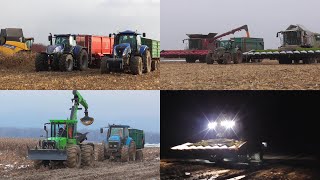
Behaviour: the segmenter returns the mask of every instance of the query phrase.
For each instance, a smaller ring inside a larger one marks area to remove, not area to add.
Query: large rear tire
[[[73,69],[73,60],[74,62],[72,55],[70,54],[64,54],[60,57],[59,64],[60,71],[66,71],[71,72]]]
[[[136,159],[136,145],[134,141],[131,141],[129,149],[129,157],[131,161],[135,161]]]
[[[81,148],[81,155],[82,159],[81,160],[81,164],[84,166],[93,166],[94,160],[95,159],[94,154],[93,147],[90,145],[82,145]]]
[[[129,150],[128,146],[124,145],[121,150],[121,161],[124,162],[128,162],[130,157],[129,156]]]
[[[130,61],[130,70],[133,75],[142,75],[143,66],[142,62],[142,58],[138,56],[135,56],[131,58]]]
[[[208,53],[206,56],[206,63],[209,64],[213,64],[214,61],[212,57],[212,54]]]
[[[37,54],[35,61],[35,68],[37,72],[42,71],[47,71],[49,70],[48,59],[48,55],[43,53],[39,53],[41,54]]]
[[[142,72],[147,73],[151,72],[152,66],[151,68],[152,64],[152,60],[151,58],[150,51],[148,50],[146,50],[146,52],[144,56],[143,57],[143,61],[144,71]]]
[[[67,167],[72,168],[79,168],[81,164],[81,151],[79,146],[77,145],[72,145],[68,147],[67,148],[67,158],[66,163]]]
[[[104,153],[104,148],[103,146],[99,144],[95,144],[94,147],[94,159],[97,161],[103,161],[104,159],[104,155],[105,151]]]
[[[86,70],[88,67],[88,63],[89,59],[88,54],[86,50],[81,50],[78,61],[78,66],[80,71]]]
[[[139,150],[136,150],[136,161],[143,161],[143,152],[140,148]]]
[[[53,60],[51,64],[51,70],[56,71],[60,70],[59,69],[59,55],[58,54],[54,54],[53,56]]]
[[[101,60],[100,69],[100,73],[103,74],[109,74],[110,73],[110,69],[107,64],[107,60],[108,59],[104,58]]]

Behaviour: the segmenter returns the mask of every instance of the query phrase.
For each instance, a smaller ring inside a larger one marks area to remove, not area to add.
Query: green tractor
[[[213,54],[208,54],[206,58],[207,60],[207,64],[213,64],[215,60],[218,64],[230,64],[232,60],[233,64],[237,64],[242,63],[242,58],[243,60],[241,49],[235,44],[233,39],[229,39],[231,40],[221,40],[216,42],[217,47],[213,52]]]
[[[88,104],[78,91],[74,90],[73,92],[74,98],[72,99],[73,105],[70,109],[71,111],[70,119],[64,120],[50,120],[50,122],[44,124],[44,129],[46,133],[46,138],[42,140],[39,140],[39,142],[35,149],[30,149],[28,146],[27,158],[33,161],[36,169],[42,166],[53,166],[59,164],[63,164],[70,168],[78,168],[82,165],[83,166],[92,166],[94,162],[94,145],[90,143],[86,144],[82,141],[87,140],[86,133],[82,134],[82,133],[77,132],[77,111],[80,110],[79,105],[81,104],[85,109],[85,116],[81,120],[82,124],[86,126],[93,124],[94,119],[88,116]],[[47,125],[51,128],[48,131]],[[50,136],[48,135],[50,130]]]
[[[143,161],[143,153],[142,149],[144,148],[145,140],[145,136],[143,130],[133,129],[126,125],[114,125],[114,124],[104,128],[109,128],[107,131],[106,138],[102,142],[101,148],[97,154],[97,160],[101,161],[106,159],[121,160],[122,162],[135,161]],[[99,133],[103,133],[103,128],[101,128]]]

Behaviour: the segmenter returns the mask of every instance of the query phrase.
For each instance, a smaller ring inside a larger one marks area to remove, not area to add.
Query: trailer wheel
[[[89,60],[88,54],[86,50],[81,50],[78,61],[78,65],[79,69],[80,70],[82,71],[87,69],[88,67],[88,58]]]
[[[149,50],[146,50],[146,52],[144,56],[143,57],[143,63],[144,71],[142,72],[147,73],[151,72],[151,67],[152,69],[151,65],[152,61],[151,57],[150,52]]]
[[[79,168],[81,164],[81,151],[79,146],[77,145],[72,145],[68,147],[67,148],[67,158],[66,163],[67,167],[72,168]]]
[[[59,61],[59,65],[60,71],[67,71],[69,72],[73,70],[73,58],[71,54],[64,54],[60,57]]]
[[[151,71],[155,71],[159,69],[159,64],[158,60],[152,60],[151,67]]]
[[[103,146],[99,144],[95,144],[94,147],[94,159],[97,161],[103,161],[104,159],[104,148]]]
[[[143,161],[143,151],[140,149],[136,151],[136,161]]]
[[[142,63],[142,58],[138,56],[135,56],[131,58],[130,61],[130,70],[133,75],[141,75],[142,73],[143,66]]]
[[[124,162],[128,162],[129,160],[129,150],[128,146],[124,145],[121,150],[121,161]]]
[[[41,160],[34,160],[33,163],[33,165],[35,169],[39,169],[43,164],[43,161]]]
[[[242,63],[243,56],[241,51],[239,50],[238,49],[235,55],[234,64],[237,64]]]
[[[206,63],[209,64],[213,64],[214,61],[212,57],[212,54],[208,53],[206,56]]]
[[[223,64],[227,64],[231,63],[232,57],[230,53],[224,53],[223,58]]]
[[[108,67],[107,60],[108,59],[104,58],[101,60],[100,69],[100,73],[103,74],[109,74],[110,72],[110,68]]]
[[[129,149],[129,156],[131,161],[135,161],[136,159],[136,145],[134,141],[131,141]]]
[[[82,145],[81,148],[81,155],[82,159],[81,160],[81,164],[84,166],[92,166],[94,162],[94,156],[93,147],[90,145]]]
[[[47,54],[41,53],[39,54],[37,54],[35,61],[35,68],[37,72],[42,71],[48,71],[49,69],[48,62],[48,58]]]
[[[51,65],[51,69],[54,71],[58,71],[59,69],[59,55],[58,54],[54,54],[53,57],[53,59]]]

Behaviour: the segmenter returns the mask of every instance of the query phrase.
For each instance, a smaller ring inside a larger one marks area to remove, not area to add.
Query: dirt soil
[[[27,180],[48,179],[116,179],[160,179],[160,148],[146,148],[143,150],[144,156],[144,162],[130,162],[126,163],[106,160],[102,162],[96,162],[94,167],[83,167],[79,169],[73,169],[61,167],[57,167],[53,169],[43,167],[37,170],[33,168],[33,164],[32,161],[26,159],[27,144],[31,147],[36,144],[37,140],[23,139],[0,138],[0,179],[23,179]]]
[[[100,69],[91,69],[84,71],[62,72],[35,72],[34,61],[35,55],[33,54],[26,57],[15,57],[11,59],[0,57],[0,81],[1,85],[0,89],[3,90],[9,89],[10,90],[60,90],[82,89],[89,90],[156,90],[160,89],[160,70],[141,75],[133,75],[125,73],[100,74]]]
[[[283,65],[274,60],[263,60],[262,63],[252,64],[235,64],[221,65],[217,64],[209,65],[205,63],[187,63],[183,61],[175,62],[161,62],[161,89],[168,90],[249,90],[320,90],[320,79],[318,75],[320,71],[320,64],[301,64]]]
[[[160,164],[160,173],[161,179],[188,179],[192,180],[201,179],[213,179],[217,180],[224,179],[231,179],[235,180],[240,179],[255,179],[262,180],[275,179],[286,180],[317,179],[319,176],[319,171],[313,167],[312,169],[307,165],[304,166],[293,163],[290,164],[277,161],[275,162],[268,162],[263,165],[259,166],[235,165],[216,165],[207,161],[179,161],[167,159],[166,160],[162,159]]]

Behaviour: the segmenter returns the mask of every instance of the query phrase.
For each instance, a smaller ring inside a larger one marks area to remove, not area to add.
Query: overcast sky
[[[130,125],[131,127],[153,132],[160,132],[160,91],[140,91],[136,90],[132,91],[83,91],[79,91],[86,100],[89,106],[89,116],[96,118],[93,124],[86,127],[79,122],[79,128],[97,129],[106,126],[110,123]],[[70,117],[70,109],[72,105],[71,99],[73,98],[72,91],[52,91],[0,91],[0,97],[1,101],[0,106],[0,112],[1,118],[0,123],[0,127],[13,127],[22,128],[27,127],[42,128],[44,123],[48,122],[51,119],[66,119]],[[79,111],[78,112],[78,118],[82,118],[84,115],[84,109]]]
[[[160,39],[160,0],[53,0],[6,0],[1,4],[0,28],[15,27],[23,28],[25,37],[34,37],[36,42],[48,44],[47,37],[50,32],[54,34],[63,33],[88,34],[105,35],[115,32],[130,29],[146,33],[148,38]]]
[[[280,44],[280,40],[276,36],[277,31],[285,30],[290,24],[303,24],[305,27],[314,32],[320,32],[320,26],[317,21],[320,17],[319,9],[320,5],[320,0],[277,0],[275,1],[265,0],[189,0],[161,0],[161,49],[180,49],[185,47],[182,42],[182,39],[185,39],[187,33],[200,33],[207,34],[211,32],[223,33],[240,26],[247,24],[252,37],[260,37],[264,38],[265,48],[277,48]],[[245,32],[238,32],[233,36],[245,36]]]

